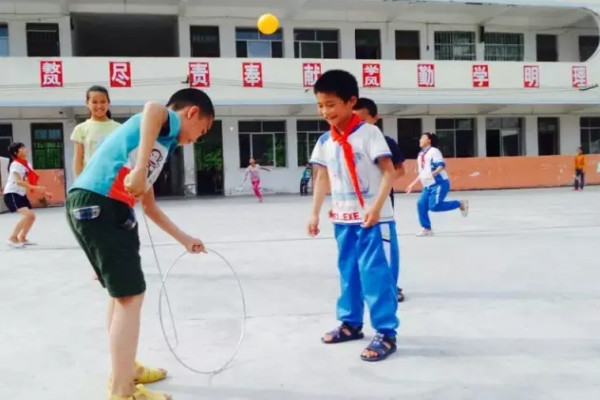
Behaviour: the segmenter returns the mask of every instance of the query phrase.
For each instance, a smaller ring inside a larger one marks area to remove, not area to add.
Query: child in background
[[[330,213],[338,246],[338,266],[341,282],[341,295],[337,304],[337,317],[341,325],[324,336],[322,340],[325,345],[363,339],[364,301],[369,306],[372,327],[378,332],[361,355],[362,360],[371,362],[383,360],[396,351],[396,331],[399,325],[397,313],[398,244],[393,212],[389,196],[394,177],[394,169],[389,148],[383,136],[377,127],[363,122],[353,111],[359,95],[358,83],[351,73],[340,70],[329,70],[321,75],[314,86],[319,112],[331,126],[331,130],[320,137],[311,156],[315,179],[313,190],[313,205],[307,233],[313,237],[319,234],[319,216],[327,191],[327,174],[329,178],[333,209]]]
[[[308,186],[310,181],[312,177],[312,167],[309,162],[308,165],[307,163],[303,172],[300,184],[300,195],[308,195]]]
[[[368,98],[358,98],[357,103],[354,108],[355,113],[363,120],[369,124],[376,125],[379,119],[378,112],[378,108],[375,102]],[[403,165],[405,158],[401,152],[397,142],[389,136],[383,135],[390,149],[392,161],[395,169],[394,181],[405,175],[405,170]],[[405,299],[402,288],[398,287],[398,301],[402,303]],[[390,192],[390,198],[393,209],[394,207],[394,192],[393,188]],[[398,270],[400,270],[400,266],[398,266]]]
[[[436,148],[437,142],[437,136],[433,133],[424,133],[421,138],[419,144],[422,149],[417,158],[418,172],[418,176],[408,187],[406,191],[407,194],[411,193],[414,185],[420,181],[422,183],[423,189],[417,204],[419,220],[423,230],[416,236],[420,237],[433,236],[433,232],[431,228],[431,222],[428,215],[429,211],[436,212],[444,212],[459,209],[464,217],[468,217],[469,205],[467,201],[444,201],[450,190],[450,182],[449,177],[445,169],[446,165],[443,159],[441,152]]]
[[[253,191],[255,195],[258,199],[261,204],[263,202],[263,198],[261,192],[260,185],[261,181],[260,176],[260,171],[263,170],[269,172],[271,172],[267,169],[262,167],[258,164],[256,162],[252,157],[249,161],[249,165],[246,170],[244,181],[245,182],[249,177],[252,185]]]
[[[36,217],[29,200],[27,196],[27,191],[34,191],[42,193],[47,197],[51,197],[50,193],[46,192],[46,187],[36,185],[39,178],[27,160],[28,155],[28,151],[24,144],[16,142],[10,145],[8,149],[10,158],[9,173],[6,185],[4,191],[3,199],[6,205],[11,212],[20,214],[22,218],[16,225],[13,231],[7,241],[8,246],[15,248],[21,248],[34,243],[27,241],[27,236],[35,221]]]
[[[119,123],[111,119],[111,113],[109,109],[110,103],[110,98],[107,89],[101,86],[92,86],[86,93],[86,105],[90,112],[90,118],[84,122],[76,126],[72,134],[71,139],[74,143],[74,173],[76,178],[80,175],[85,165],[90,159],[98,147],[110,133],[120,126]]]
[[[69,190],[66,202],[68,222],[75,237],[87,256],[99,278],[101,285],[106,288],[110,297],[108,311],[108,325],[113,372],[109,400],[171,400],[170,396],[152,392],[145,388],[141,383],[152,383],[166,378],[166,370],[147,368],[135,361],[140,330],[140,316],[146,285],[141,262],[138,226],[133,209],[137,201],[141,200],[144,211],[148,218],[192,253],[204,253],[204,246],[201,240],[191,237],[179,229],[157,205],[152,187],[168,159],[178,145],[191,144],[210,129],[214,118],[214,107],[209,97],[202,91],[190,88],[177,91],[165,106],[153,103],[146,104],[142,113],[133,117],[105,140]]]
[[[583,190],[585,185],[585,176],[586,160],[582,147],[578,147],[577,154],[574,161],[575,168],[574,189],[576,191]]]

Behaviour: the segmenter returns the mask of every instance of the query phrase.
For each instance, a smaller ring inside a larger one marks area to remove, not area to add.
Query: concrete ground
[[[304,233],[309,210],[309,198],[269,196],[264,204],[257,204],[251,197],[163,202],[162,207],[181,227],[203,239],[209,247],[222,253],[236,269],[243,283],[248,309],[247,331],[241,352],[229,369],[214,377],[193,374],[178,364],[163,341],[158,316],[159,279],[143,222],[140,230],[148,289],[138,358],[148,364],[168,368],[172,378],[153,387],[173,394],[176,400],[316,400],[368,399],[437,400],[594,400],[600,398],[600,189],[591,187],[581,194],[564,189],[453,193],[451,197],[468,198],[471,203],[471,216],[464,220],[458,212],[433,215],[436,238],[414,238],[418,228],[415,211],[416,195],[398,195],[397,209],[402,253],[401,282],[408,300],[400,306],[399,352],[387,361],[376,364],[363,363],[358,357],[368,340],[327,347],[319,342],[322,334],[336,325],[334,310],[339,288],[335,262],[336,250],[330,223],[323,220],[321,238],[309,240]],[[1,399],[106,399],[109,360],[104,318],[106,294],[92,278],[92,271],[68,230],[61,208],[40,210],[31,236],[40,246],[21,251],[0,247],[0,391]],[[180,341],[177,353],[195,369],[213,369],[230,356],[240,332],[240,297],[228,268],[215,255],[195,256],[185,256],[167,281]],[[154,226],[150,227],[163,270],[183,251]],[[0,237],[5,238],[16,219],[4,214],[0,218]],[[367,338],[373,334],[367,323]]]

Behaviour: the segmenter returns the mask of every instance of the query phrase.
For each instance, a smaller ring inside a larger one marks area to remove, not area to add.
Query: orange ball
[[[258,19],[257,26],[260,32],[264,34],[269,35],[274,33],[278,30],[279,26],[279,22],[276,16],[268,13],[263,15]]]

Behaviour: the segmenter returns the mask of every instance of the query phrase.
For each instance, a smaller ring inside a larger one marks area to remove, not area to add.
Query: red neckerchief
[[[364,209],[364,199],[362,195],[356,170],[356,167],[354,159],[354,152],[352,146],[348,141],[349,137],[363,122],[356,114],[353,114],[343,133],[340,132],[335,126],[331,125],[331,136],[334,141],[340,145],[343,151],[345,162],[355,191],[360,205]]]
[[[431,148],[431,146],[421,152],[420,161],[421,163],[421,167],[423,171],[425,167],[425,156],[427,153]]]
[[[39,180],[39,175],[32,169],[30,167],[27,161],[17,157],[12,161],[18,163],[24,166],[27,170],[27,178],[30,185],[35,186],[36,186]]]

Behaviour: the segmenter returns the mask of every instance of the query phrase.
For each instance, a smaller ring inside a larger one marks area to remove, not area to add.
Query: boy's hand
[[[315,237],[320,233],[319,226],[319,216],[312,216],[309,220],[309,222],[307,230],[309,236],[311,237]]]
[[[412,192],[413,186],[414,185],[409,185],[406,189],[406,194],[410,194]]]
[[[375,209],[371,207],[366,213],[364,217],[363,226],[369,228],[367,227],[371,227],[375,225],[379,222],[380,218],[380,210]]]
[[[199,239],[191,237],[188,236],[183,244],[185,244],[184,245],[188,252],[195,254],[202,253],[206,253],[206,250],[204,245],[202,241]]]
[[[127,192],[133,196],[134,198],[138,198],[144,194],[147,190],[147,173],[146,169],[139,169],[135,168],[125,177],[124,182],[124,186]]]

